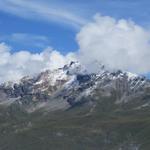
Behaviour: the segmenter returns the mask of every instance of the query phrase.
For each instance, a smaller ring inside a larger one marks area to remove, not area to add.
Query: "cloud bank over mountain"
[[[137,73],[146,73],[150,71],[150,65],[149,61],[150,57],[150,31],[147,30],[131,21],[132,20],[124,20],[126,19],[117,20],[111,17],[107,16],[96,15],[93,22],[89,23],[83,27],[77,36],[77,40],[79,44],[80,49],[79,52],[79,58],[81,62],[87,66],[92,70],[97,71],[97,68],[93,68],[93,62],[95,62],[104,63],[108,68],[113,69],[121,69]]]
[[[50,47],[44,50],[40,53],[31,53],[27,51],[21,51],[13,53],[11,53],[11,48],[7,45],[5,43],[1,43],[0,46],[0,83],[2,83],[6,81],[16,81],[24,76],[33,75],[34,75],[43,71],[47,69],[53,70],[57,68],[62,67],[66,64],[75,59],[74,54],[72,53],[68,53],[67,55],[63,55],[59,52],[56,50],[54,50],[51,48]]]
[[[57,50],[55,50],[49,47],[45,49],[40,53],[32,53],[28,51],[21,51],[13,53],[11,51],[11,47],[4,43],[0,43],[0,83],[11,80],[15,81],[26,75],[33,75],[45,70],[48,69],[52,70],[63,66],[71,61],[77,60],[81,62],[81,64],[85,65],[88,70],[93,72],[97,72],[99,68],[99,63],[103,63],[107,68],[112,69],[121,69],[126,71],[130,71],[136,73],[148,73],[150,70],[150,65],[149,61],[150,55],[150,31],[136,24],[132,21],[123,19],[117,20],[111,17],[107,16],[96,15],[93,21],[89,23],[82,27],[76,38],[79,46],[79,49],[75,53],[70,52],[66,55],[62,54]]]

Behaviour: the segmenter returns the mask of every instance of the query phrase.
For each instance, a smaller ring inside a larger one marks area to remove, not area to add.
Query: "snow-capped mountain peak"
[[[17,99],[19,104],[29,105],[28,107],[34,103],[38,104],[42,102],[46,102],[50,103],[50,99],[57,100],[52,102],[62,107],[68,107],[76,104],[83,101],[85,96],[86,97],[93,95],[99,91],[103,95],[107,96],[112,94],[112,91],[117,93],[116,101],[122,102],[122,98],[127,100],[129,96],[133,95],[138,94],[145,91],[150,85],[150,81],[145,78],[139,76],[135,74],[128,72],[124,72],[120,70],[113,72],[104,69],[106,68],[102,64],[98,73],[88,73],[85,68],[78,62],[71,62],[70,64],[66,65],[62,68],[59,68],[53,71],[47,70],[43,72],[36,76],[32,77],[28,76],[21,79],[20,82],[16,83],[9,82],[4,84],[0,86],[0,94],[3,95],[0,101],[2,101],[5,99]],[[57,99],[61,99],[63,101],[58,104]]]

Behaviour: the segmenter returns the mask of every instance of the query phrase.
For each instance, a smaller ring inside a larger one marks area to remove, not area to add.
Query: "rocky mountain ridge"
[[[150,88],[150,81],[144,77],[139,76],[128,72],[124,72],[119,70],[114,72],[110,72],[106,70],[102,64],[98,74],[89,74],[84,67],[81,66],[79,62],[72,62],[68,65],[66,65],[62,68],[57,69],[53,71],[48,71],[50,70],[45,71],[34,77],[25,77],[21,79],[19,83],[5,83],[0,86],[0,104],[9,105],[13,103],[23,106],[28,110],[33,111],[40,108],[45,107],[50,110],[67,109],[76,105],[80,103],[86,103],[90,101],[95,98],[98,92],[99,96],[108,97],[115,95],[116,99],[114,103],[118,104],[125,103],[129,101],[133,98],[137,96],[143,96],[147,95]],[[149,101],[145,101],[140,107],[144,105],[147,106],[149,103]],[[89,100],[87,100],[87,96]]]

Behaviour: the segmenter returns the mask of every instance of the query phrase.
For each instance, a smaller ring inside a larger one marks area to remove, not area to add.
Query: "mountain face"
[[[88,74],[86,70],[77,62],[71,62],[70,64],[56,70],[52,71],[47,70],[34,77],[25,77],[21,79],[18,83],[10,83],[12,82],[5,83],[0,86],[0,100],[1,104],[10,104],[14,103],[22,106],[28,111],[30,111],[46,107],[49,111],[54,110],[64,109],[64,110],[77,105],[80,103],[88,103],[98,94],[104,97],[111,97],[115,95],[116,99],[114,103],[117,104],[127,103],[133,99],[137,96],[147,96],[150,86],[150,81],[143,77],[138,76],[128,72],[123,72],[119,70],[115,72],[110,72],[105,70],[102,65],[98,74]],[[149,105],[149,101],[145,101],[141,103],[138,105],[142,107]],[[87,100],[90,96],[91,100]]]
[[[150,80],[145,78],[131,73],[118,70],[113,72],[107,71],[102,64],[98,74],[88,73],[85,68],[81,66],[79,62],[71,62],[70,64],[58,69],[51,71],[48,70],[33,77],[26,76],[16,83],[10,82],[4,83],[0,85],[0,140],[0,150],[71,150],[146,150],[150,150],[150,145],[149,141],[150,137],[150,121],[149,117],[150,113]]]

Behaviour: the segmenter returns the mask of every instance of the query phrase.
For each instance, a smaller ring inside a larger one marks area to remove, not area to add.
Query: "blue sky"
[[[52,70],[63,66],[73,60],[78,61],[83,65],[87,67],[87,70],[95,72],[99,70],[99,63],[103,63],[108,69],[120,69],[140,74],[149,74],[150,70],[149,58],[150,58],[150,4],[150,0],[1,0],[0,3],[0,83],[6,81],[14,80],[15,81],[27,75],[34,75],[47,69]]]
[[[0,41],[6,42],[8,44],[13,47],[13,51],[26,50],[33,52],[41,51],[44,47],[51,46],[63,53],[70,51],[74,51],[78,49],[78,45],[76,42],[76,35],[84,24],[92,19],[93,15],[99,13],[105,15],[111,16],[118,19],[122,18],[131,19],[137,23],[145,27],[145,28],[149,28],[150,22],[150,1],[146,0],[91,0],[75,0],[77,1],[69,0],[22,0],[4,0],[0,2]]]

